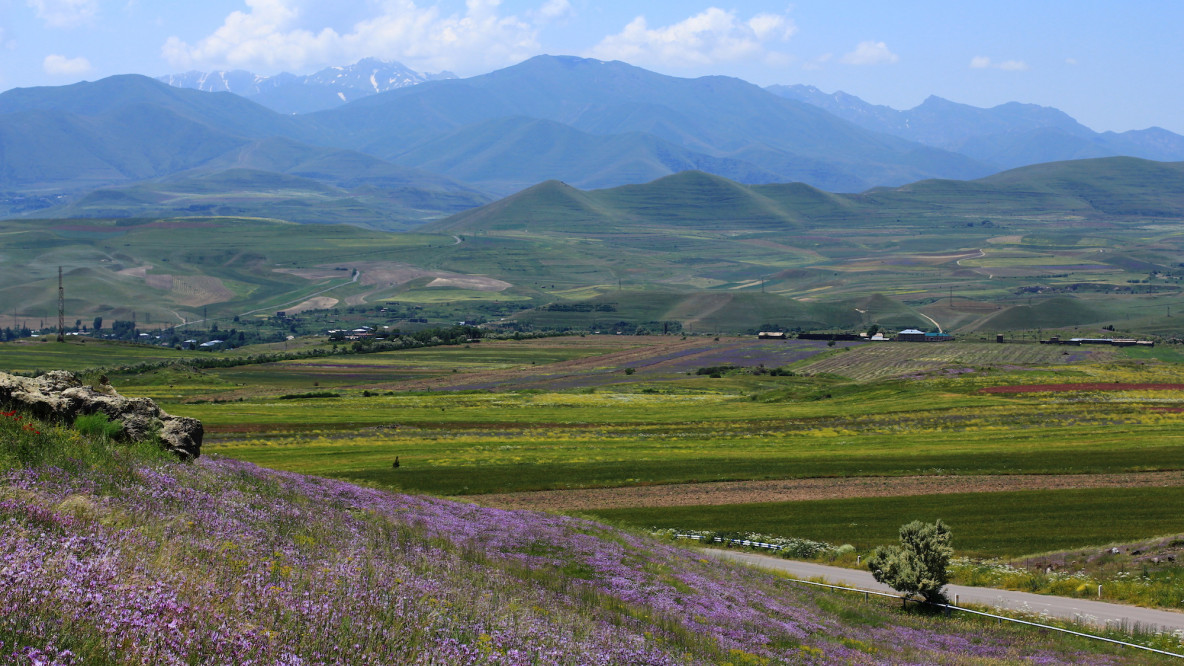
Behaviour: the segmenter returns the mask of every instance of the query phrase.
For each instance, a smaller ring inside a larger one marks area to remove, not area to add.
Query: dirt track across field
[[[852,477],[703,483],[491,494],[468,498],[483,505],[503,508],[564,511],[610,508],[714,505],[852,498],[1057,489],[1184,486],[1184,471],[1119,474],[958,476]]]

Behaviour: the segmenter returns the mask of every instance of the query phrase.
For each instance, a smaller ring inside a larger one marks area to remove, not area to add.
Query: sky
[[[58,85],[128,73],[156,76],[192,70],[242,69],[261,74],[306,73],[371,57],[395,60],[421,72],[451,71],[463,77],[486,73],[543,53],[618,60],[673,76],[728,75],[760,85],[807,83],[828,93],[840,90],[874,103],[908,110],[932,95],[983,108],[1014,101],[1057,107],[1092,129],[1120,131],[1158,126],[1184,135],[1184,1],[1144,0],[1130,3],[1090,0],[994,0],[990,2],[823,0],[786,3],[773,0],[651,0],[647,2],[576,0],[95,0],[0,0],[0,88]]]

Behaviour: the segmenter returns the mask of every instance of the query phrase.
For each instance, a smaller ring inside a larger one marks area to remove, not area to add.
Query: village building
[[[906,329],[899,332],[896,337],[896,341],[909,342],[932,342],[953,341],[953,336],[943,332],[926,332],[915,329]]]

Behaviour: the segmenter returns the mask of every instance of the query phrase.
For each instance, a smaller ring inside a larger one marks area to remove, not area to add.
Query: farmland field
[[[1112,348],[1097,349],[1067,348],[1054,345],[1008,344],[969,344],[884,342],[861,346],[846,353],[833,355],[813,362],[807,361],[796,368],[805,374],[831,373],[859,381],[869,381],[939,370],[955,371],[994,366],[1046,366],[1066,364],[1088,359],[1095,362],[1106,362],[1117,354]]]
[[[1015,556],[1179,533],[1178,510],[1184,495],[1184,368],[1172,362],[1175,347],[1156,347],[1156,355],[1014,343],[871,344],[719,337],[575,335],[531,340],[493,340],[465,345],[196,370],[180,364],[111,377],[122,394],[154,396],[171,413],[200,418],[206,426],[205,455],[234,457],[271,467],[411,492],[465,497],[478,503],[587,512],[644,529],[655,526],[778,534],[867,547],[890,539],[898,525],[911,517],[940,518],[956,526],[961,555]],[[835,490],[814,500],[761,489],[798,483]],[[1117,390],[1012,392],[1008,387],[1062,384]],[[65,367],[89,366],[101,344],[67,345],[81,353]],[[43,344],[0,345],[0,357],[52,348]],[[698,501],[660,502],[658,494],[706,498]],[[962,491],[933,490],[934,483],[959,485]],[[601,505],[592,499],[620,490]]]

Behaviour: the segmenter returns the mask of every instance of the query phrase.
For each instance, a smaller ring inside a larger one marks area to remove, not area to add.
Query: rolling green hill
[[[831,194],[800,183],[748,186],[703,172],[684,172],[645,184],[584,192],[559,182],[547,182],[480,209],[465,212],[426,226],[424,230],[459,231],[526,229],[572,232],[609,232],[664,227],[759,230],[791,229],[803,226],[862,226],[866,220],[932,220],[944,223],[965,220],[975,223],[993,215],[1075,215],[1096,218],[1184,217],[1184,163],[1162,163],[1130,158],[1104,158],[1025,167],[975,181],[926,180],[896,188],[880,188],[858,195]]]
[[[1184,220],[1184,166],[1121,157],[1027,167],[977,181],[927,181],[855,195],[832,194],[801,184],[747,186],[701,172],[686,172],[647,183],[585,192],[558,182],[545,183],[482,208],[427,225],[423,230],[477,237],[527,240],[544,252],[579,251],[568,275],[550,275],[554,296],[565,299],[606,298],[620,285],[667,294],[646,305],[634,299],[613,317],[632,324],[669,320],[691,325],[707,311],[738,330],[781,320],[786,327],[855,327],[877,323],[891,327],[943,325],[952,329],[982,331],[1116,324],[1164,329],[1167,310],[1184,302],[1174,269],[1182,241],[1164,222]],[[518,315],[519,320],[530,324],[586,327],[613,322],[602,309],[587,311],[564,309]],[[747,314],[732,297],[759,292],[791,302],[766,301],[763,309],[780,317]],[[684,293],[687,288],[712,296],[703,301]],[[595,283],[573,277],[596,274]],[[837,309],[810,309],[821,302]],[[667,303],[676,293],[680,308]]]
[[[748,186],[702,172],[683,172],[648,183],[587,192],[552,180],[496,202],[423,226],[417,234],[394,234],[337,225],[298,225],[266,219],[206,216],[112,220],[30,220],[0,224],[1,321],[52,321],[56,306],[56,265],[67,269],[67,318],[150,316],[154,322],[194,320],[205,308],[220,317],[288,309],[387,305],[415,307],[439,324],[481,318],[532,327],[651,329],[742,331],[771,326],[806,329],[935,328],[986,335],[995,330],[1108,326],[1170,335],[1176,329],[1170,311],[1184,309],[1184,271],[1180,267],[1184,197],[1177,197],[1184,165],[1111,158],[1032,167],[973,182],[929,181],[856,195],[831,194],[802,184]],[[239,162],[288,169],[293,173],[237,168],[198,170],[144,187],[96,193],[86,205],[150,209],[165,197],[216,212],[248,209],[299,220],[304,213],[325,220],[374,217],[362,184],[351,190],[307,176],[337,161],[365,166],[370,159],[347,153],[303,156],[301,148],[281,142]],[[377,167],[341,174],[342,180],[384,173]],[[300,211],[302,199],[321,202]],[[236,194],[236,182],[251,186]]]
[[[487,230],[543,231],[586,234],[633,232],[648,229],[704,229],[785,230],[795,226],[798,217],[793,211],[755,189],[715,175],[694,171],[671,175],[644,185],[628,185],[606,190],[584,192],[559,181],[548,181],[485,207],[462,213],[424,227],[424,231],[445,232]]]

